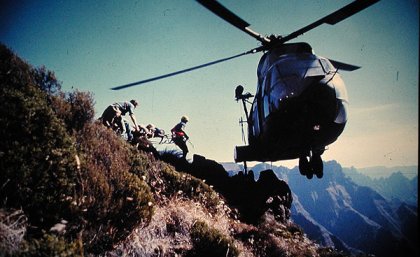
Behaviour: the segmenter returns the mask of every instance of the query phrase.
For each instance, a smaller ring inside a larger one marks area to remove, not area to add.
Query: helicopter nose
[[[308,116],[311,123],[315,130],[320,130],[323,124],[326,124],[335,120],[337,111],[337,103],[335,91],[333,86],[328,83],[320,82],[311,86],[309,90],[308,97],[307,105]]]

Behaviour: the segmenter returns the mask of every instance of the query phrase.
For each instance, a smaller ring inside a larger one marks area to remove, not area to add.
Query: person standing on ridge
[[[188,135],[184,131],[186,124],[189,120],[189,118],[185,115],[181,117],[181,122],[177,124],[174,128],[171,129],[172,137],[173,140],[176,145],[182,150],[183,154],[183,157],[185,160],[188,152],[188,148],[186,144],[187,140],[189,139]]]

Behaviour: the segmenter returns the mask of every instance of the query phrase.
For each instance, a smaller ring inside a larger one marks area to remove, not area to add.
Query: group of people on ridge
[[[117,102],[110,105],[105,109],[100,119],[105,126],[112,129],[127,139],[129,143],[135,142],[135,137],[143,137],[146,139],[156,137],[163,139],[166,135],[164,130],[156,127],[152,124],[148,124],[147,126],[143,126],[138,123],[134,114],[134,109],[140,105],[136,100],[131,100],[129,101]],[[187,157],[188,149],[186,142],[190,139],[184,130],[189,119],[187,116],[182,116],[180,122],[171,129],[171,136],[172,140],[182,151],[184,160]],[[123,117],[128,113],[134,125],[134,130],[131,130],[129,122]]]

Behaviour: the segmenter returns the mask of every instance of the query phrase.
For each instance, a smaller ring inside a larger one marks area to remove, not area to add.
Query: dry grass
[[[150,223],[147,227],[138,228],[131,234],[129,238],[114,251],[107,254],[107,256],[118,256],[122,254],[130,256],[175,256],[184,255],[192,246],[190,235],[191,228],[195,222],[200,221],[204,222],[210,227],[215,229],[229,238],[231,233],[230,227],[231,221],[226,214],[227,208],[222,201],[218,206],[218,210],[214,215],[205,209],[201,203],[181,197],[173,197],[162,202],[155,208],[155,212]],[[237,244],[238,249],[244,248]]]
[[[223,202],[220,203],[216,212],[212,215],[201,203],[182,197],[173,197],[165,201],[160,202],[158,206],[155,206],[155,212],[149,225],[145,227],[138,227],[125,241],[112,251],[104,255],[108,257],[122,256],[145,257],[160,256],[186,256],[193,246],[191,239],[191,229],[196,222],[204,222],[208,227],[216,230],[221,234],[233,240],[235,248],[239,250],[239,257],[264,256],[302,257],[307,256],[319,257],[319,246],[312,242],[303,234],[295,229],[293,223],[282,224],[277,222],[272,215],[266,215],[259,226],[248,225],[231,218],[229,214],[230,210]]]
[[[305,236],[299,231],[295,231],[295,229],[290,229],[295,227],[295,224],[291,223],[290,221],[283,224],[276,221],[273,216],[269,215],[265,215],[264,220],[259,226],[259,229],[265,233],[276,246],[284,251],[284,256],[293,256],[297,257],[310,256],[319,256],[317,252],[319,246]]]
[[[7,211],[3,209],[0,209],[0,254],[8,254],[12,255],[19,250],[20,245],[26,232],[27,221],[26,217],[21,210]]]

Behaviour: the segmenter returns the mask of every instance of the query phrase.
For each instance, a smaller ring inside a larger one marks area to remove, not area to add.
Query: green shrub
[[[151,173],[147,173],[150,181],[148,183],[154,185],[151,187],[168,197],[177,196],[186,197],[200,202],[211,212],[215,212],[221,199],[217,193],[211,187],[200,180],[188,174],[178,172],[171,166],[165,163],[160,163],[162,164]]]
[[[137,226],[150,220],[153,212],[153,198],[148,185],[137,176],[130,172],[130,168],[143,174],[144,167],[130,162],[138,152],[133,151],[128,144],[124,142],[113,133],[100,124],[91,122],[94,115],[92,94],[77,91],[69,93],[61,92],[59,83],[53,74],[44,68],[34,69],[20,59],[4,46],[0,44],[0,101],[3,105],[0,109],[0,171],[0,208],[10,208],[23,209],[32,228],[28,235],[36,240],[43,231],[48,231],[54,225],[63,219],[67,221],[64,238],[70,242],[76,238],[81,238],[87,252],[101,253],[124,239]]]
[[[48,234],[44,234],[42,238],[38,239],[32,239],[27,242],[23,245],[23,249],[15,256],[22,257],[44,257],[48,256],[63,257],[74,257],[83,256],[83,250],[79,242],[75,241],[75,242],[68,243],[64,238],[53,235]]]
[[[81,130],[82,130],[85,125],[92,122],[95,114],[94,111],[94,102],[92,94],[88,92],[83,92],[77,90],[67,93],[61,93],[56,96],[51,96],[51,100],[50,100],[52,108],[60,119],[64,121],[67,131],[72,134]]]
[[[3,105],[0,109],[0,136],[1,140],[0,157],[0,183],[2,187],[0,191],[0,207],[23,208],[31,223],[42,228],[47,228],[62,218],[70,219],[74,210],[68,199],[74,196],[77,182],[75,157],[76,151],[73,145],[73,141],[66,131],[61,120],[57,118],[49,106],[44,92],[35,85],[30,66],[22,61],[2,46],[0,50],[0,101]]]
[[[131,163],[131,161],[138,152],[133,150],[110,130],[98,123],[93,123],[85,126],[78,136],[77,140],[79,148],[81,163],[80,198],[76,201],[83,211],[83,218],[85,223],[83,236],[87,251],[97,253],[111,249],[113,245],[124,239],[129,235],[134,228],[142,223],[149,223],[153,213],[153,198],[149,186],[136,175],[129,172],[131,168],[140,171],[144,168],[138,164],[142,161]]]
[[[47,70],[45,66],[41,66],[41,67],[33,69],[32,70],[32,76],[36,85],[43,91],[47,93],[48,96],[50,96],[58,94],[61,92],[61,83],[57,80],[55,75],[53,71]]]
[[[191,236],[193,247],[188,254],[188,256],[196,256],[207,257],[205,256],[213,257],[238,256],[240,251],[233,245],[233,240],[225,236],[218,231],[212,228],[209,228],[204,222],[198,221],[191,227]]]
[[[133,148],[131,149],[130,160],[131,165],[129,171],[129,172],[141,178],[145,178],[146,177],[150,178],[149,174],[157,173],[156,172],[156,170],[160,168],[154,163],[156,163],[154,157],[152,160],[148,155],[141,151],[139,152],[137,149]]]

